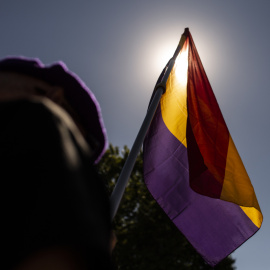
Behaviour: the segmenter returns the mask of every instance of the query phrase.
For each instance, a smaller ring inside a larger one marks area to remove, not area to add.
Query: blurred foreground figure
[[[111,269],[110,254],[110,235],[111,231],[109,210],[109,201],[103,184],[91,166],[99,160],[105,149],[107,142],[99,107],[93,95],[85,85],[61,63],[50,66],[45,66],[37,60],[32,60],[20,58],[8,58],[0,61],[0,159],[3,200],[2,209],[2,222],[4,226],[2,230],[3,248],[1,264],[4,269],[52,269]]]

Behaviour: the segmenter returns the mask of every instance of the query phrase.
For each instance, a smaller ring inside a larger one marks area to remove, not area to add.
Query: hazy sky
[[[233,255],[238,270],[269,270],[270,240],[270,193],[270,147],[269,138],[270,132],[269,107],[270,91],[269,87],[270,71],[269,65],[270,23],[270,1],[229,0],[225,1],[203,0],[192,1],[170,0],[105,1],[75,0],[0,0],[0,58],[10,55],[37,57],[46,64],[61,60],[86,83],[95,95],[101,106],[109,141],[114,145],[120,146],[127,145],[131,147],[145,115],[151,94],[159,73],[172,55],[185,28],[189,27],[203,64],[230,131],[253,184],[264,216],[264,220],[261,230],[237,250]]]

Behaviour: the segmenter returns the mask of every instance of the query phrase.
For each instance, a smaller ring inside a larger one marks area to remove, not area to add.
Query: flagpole
[[[166,83],[175,62],[175,60],[183,45],[185,40],[185,34],[188,29],[187,27],[184,33],[182,36],[178,46],[175,52],[173,57],[169,62],[168,66],[162,79],[161,83],[157,84],[154,92],[154,96],[148,110],[144,120],[136,138],[122,170],[119,177],[111,196],[110,200],[111,208],[111,220],[113,220],[116,214],[118,209],[126,187],[128,181],[132,171],[146,134],[150,125],[163,93],[165,93],[166,89]]]
[[[131,173],[133,169],[137,157],[142,145],[143,141],[153,117],[160,100],[160,99],[163,94],[164,90],[161,85],[156,91],[156,92],[143,122],[138,134],[136,138],[129,154],[122,170],[119,177],[110,199],[111,209],[111,220],[113,220],[120,204],[123,194]]]

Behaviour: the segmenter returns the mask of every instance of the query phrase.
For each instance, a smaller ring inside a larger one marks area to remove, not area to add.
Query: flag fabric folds
[[[155,115],[144,141],[144,177],[146,185],[155,199],[169,217],[210,266],[214,266],[231,253],[248,239],[260,228],[263,217],[251,182],[231,137],[203,67],[190,32],[186,29],[182,37],[186,40],[176,59],[166,85],[166,90],[161,99]]]

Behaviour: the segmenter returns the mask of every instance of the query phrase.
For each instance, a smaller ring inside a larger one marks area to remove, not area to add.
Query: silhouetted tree
[[[173,270],[196,270],[201,269],[205,270],[213,268],[206,264],[198,253],[194,249],[174,225],[152,197],[145,185],[143,181],[142,152],[138,157],[131,176],[125,191],[121,204],[114,220],[113,225],[117,238],[117,243],[113,252],[113,257],[117,268],[125,270],[162,270],[166,269]],[[126,147],[120,153],[118,148],[111,145],[97,167],[98,172],[105,182],[108,189],[108,194],[111,194],[130,150]],[[235,261],[229,256],[214,268],[218,270],[231,270],[236,269],[234,265]]]

